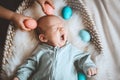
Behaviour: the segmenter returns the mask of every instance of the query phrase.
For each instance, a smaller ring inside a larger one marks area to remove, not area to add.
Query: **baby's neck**
[[[64,41],[66,42],[62,45],[55,45],[50,43],[44,42],[46,44],[53,47],[60,47],[60,48],[64,46],[65,46],[68,41]]]

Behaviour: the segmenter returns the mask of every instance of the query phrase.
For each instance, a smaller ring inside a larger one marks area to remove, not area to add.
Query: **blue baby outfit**
[[[43,43],[37,47],[38,48],[34,51],[34,55],[28,59],[26,61],[22,66],[20,66],[17,72],[17,74],[16,76],[21,80],[28,80],[29,77],[32,76],[30,79],[31,80],[77,80],[77,72],[75,68],[75,64],[74,66],[75,61],[78,61],[78,64],[77,64],[79,68],[83,70],[85,73],[86,75],[87,73],[87,69],[90,67],[96,67],[96,66],[92,61],[90,58],[90,55],[87,53],[85,53],[81,51],[72,45],[71,43],[67,42],[64,46],[60,48],[58,47],[54,47]]]

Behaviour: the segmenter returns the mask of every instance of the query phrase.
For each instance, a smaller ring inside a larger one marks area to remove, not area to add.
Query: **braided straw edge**
[[[4,49],[3,53],[2,66],[1,65],[2,69],[0,73],[0,76],[5,76],[4,66],[7,64],[9,64],[9,60],[14,54],[13,55],[14,50],[14,46],[15,47],[13,43],[13,40],[16,33],[15,31],[15,27],[12,22],[9,24],[9,26],[7,32],[7,36],[6,37]],[[23,2],[21,3],[16,11],[16,13],[22,14],[25,9],[27,9],[31,4],[32,6],[32,4],[34,0],[23,0]]]

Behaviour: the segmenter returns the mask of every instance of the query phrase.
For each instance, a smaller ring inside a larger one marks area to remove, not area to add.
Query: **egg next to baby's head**
[[[24,24],[26,28],[33,29],[35,29],[37,26],[37,24],[36,20],[32,19],[26,19],[25,21],[24,19]]]
[[[66,20],[70,19],[70,17],[71,17],[73,12],[71,7],[69,6],[65,6],[64,8],[63,6],[62,13],[62,17]]]

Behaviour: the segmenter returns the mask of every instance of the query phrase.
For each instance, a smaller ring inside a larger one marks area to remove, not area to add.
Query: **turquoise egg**
[[[62,10],[62,17],[66,20],[67,20],[71,17],[73,12],[71,7],[69,6],[65,6]]]
[[[79,72],[78,75],[78,80],[87,80],[87,78],[85,74],[81,72]]]
[[[89,42],[91,38],[90,34],[88,30],[82,29],[84,30],[80,30],[79,35],[82,41],[87,42]]]

